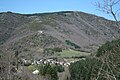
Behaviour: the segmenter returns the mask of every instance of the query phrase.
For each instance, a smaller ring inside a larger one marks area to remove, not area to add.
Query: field
[[[90,53],[77,51],[73,50],[63,50],[63,51],[59,53],[60,57],[64,58],[68,58],[66,57],[70,58],[76,56],[86,56],[90,55]]]

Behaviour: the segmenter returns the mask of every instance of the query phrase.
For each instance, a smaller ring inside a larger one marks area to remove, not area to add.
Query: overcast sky
[[[97,8],[93,5],[94,2],[99,1],[101,0],[0,0],[0,12],[5,12],[9,11],[13,12],[26,14],[39,13],[51,12],[66,11],[80,11],[88,13],[93,14],[104,17],[108,19],[112,19],[112,17],[111,16],[101,12],[95,9]]]

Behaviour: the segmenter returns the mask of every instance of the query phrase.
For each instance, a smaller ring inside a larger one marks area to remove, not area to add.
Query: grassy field
[[[74,56],[86,56],[90,55],[90,53],[77,51],[73,50],[64,50],[58,54],[60,54],[60,57],[64,57],[62,58],[69,57],[70,58]]]

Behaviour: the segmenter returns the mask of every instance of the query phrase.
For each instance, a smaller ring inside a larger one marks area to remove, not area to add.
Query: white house
[[[44,32],[40,30],[39,29],[38,33],[41,34]]]
[[[31,73],[35,74],[39,74],[39,70],[36,70]]]

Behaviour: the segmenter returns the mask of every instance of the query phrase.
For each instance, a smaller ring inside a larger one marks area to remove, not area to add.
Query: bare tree
[[[107,76],[105,77],[109,80],[117,80],[117,76],[116,76],[115,72],[118,73],[119,73],[119,71],[117,67],[118,62],[117,64],[118,60],[119,62],[119,55],[116,56],[112,54],[114,53],[110,51],[106,51],[104,55],[104,56],[101,57],[101,61],[104,63],[100,66],[102,67],[99,69],[97,78],[94,80],[98,80],[100,78],[100,74],[101,75]],[[120,7],[118,5],[120,4],[120,0],[102,0],[98,2],[95,2],[95,5],[97,8],[99,10],[110,15],[112,15],[113,19],[114,17],[115,23],[117,26],[116,26],[119,32],[120,30],[120,26],[119,22],[120,18],[119,20],[120,11]],[[104,69],[104,66],[106,66],[106,69]],[[117,36],[112,35],[115,37]],[[120,50],[119,47],[118,50]],[[116,48],[115,46],[114,49]],[[111,61],[110,59],[111,57]]]
[[[99,10],[108,14],[112,15],[115,20],[118,27],[119,27],[119,23],[118,25],[119,19],[118,20],[120,13],[120,7],[116,7],[120,4],[120,0],[102,0],[98,2],[95,2],[95,5],[98,9]]]

